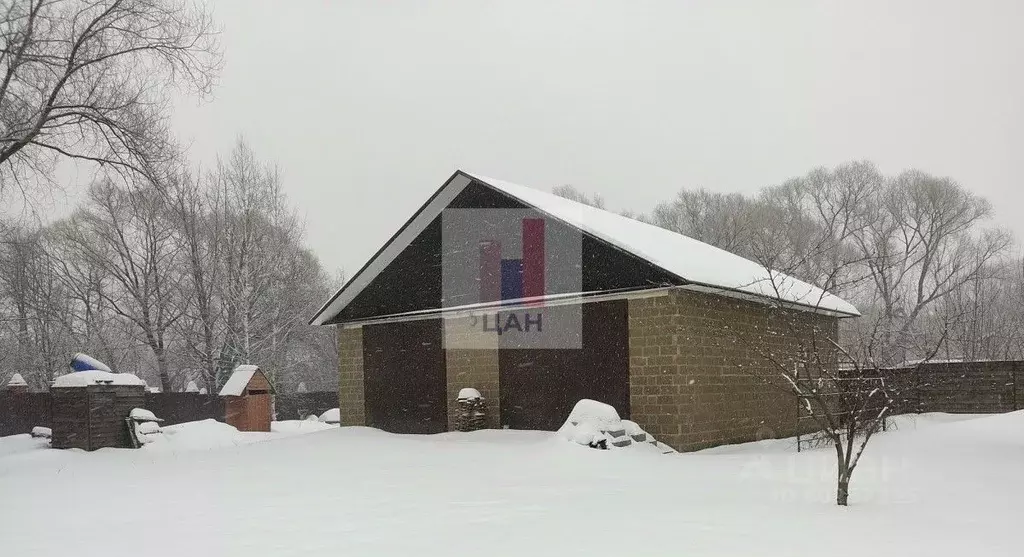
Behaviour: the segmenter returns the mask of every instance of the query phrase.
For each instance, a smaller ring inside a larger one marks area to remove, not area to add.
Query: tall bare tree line
[[[203,176],[175,173],[164,183],[153,183],[141,178],[126,185],[104,179],[92,185],[82,206],[68,217],[46,226],[29,228],[7,225],[0,248],[0,304],[4,316],[0,326],[0,368],[20,373],[39,389],[64,370],[70,353],[86,350],[106,360],[117,370],[146,374],[166,390],[182,390],[191,379],[213,391],[237,363],[260,363],[284,389],[293,389],[298,383],[329,388],[333,383],[336,354],[330,330],[306,326],[307,317],[335,286],[314,255],[303,246],[303,227],[283,196],[277,169],[258,160],[245,142],[239,142],[229,157]]]
[[[755,196],[711,192],[703,189],[684,189],[671,201],[659,204],[644,220],[692,237],[832,291],[854,303],[864,315],[859,319],[843,321],[843,339],[858,358],[885,366],[927,357],[986,359],[1011,359],[1024,357],[1024,264],[1010,232],[991,225],[992,209],[990,203],[953,180],[913,170],[886,177],[870,162],[853,162],[829,169],[820,168],[776,186],[765,187]]]

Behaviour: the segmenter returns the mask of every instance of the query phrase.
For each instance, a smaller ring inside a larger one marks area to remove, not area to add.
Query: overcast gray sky
[[[216,0],[212,5],[223,28],[225,65],[214,100],[203,104],[185,100],[177,107],[174,126],[197,160],[210,162],[242,133],[260,156],[280,164],[289,197],[307,221],[308,241],[329,268],[353,273],[457,167],[540,188],[566,183],[603,194],[611,208],[646,211],[684,186],[748,192],[822,166],[857,159],[873,159],[886,174],[910,167],[953,177],[994,202],[999,222],[1024,237],[1021,155],[1024,151],[1024,1],[669,2],[435,1],[429,2]]]

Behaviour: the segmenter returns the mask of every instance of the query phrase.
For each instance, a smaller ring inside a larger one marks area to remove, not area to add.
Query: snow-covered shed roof
[[[219,393],[219,396],[242,396],[243,393],[255,374],[260,371],[259,366],[248,364],[243,364],[237,366],[228,380],[224,385]]]
[[[135,375],[127,373],[114,373],[98,370],[81,371],[73,372],[57,377],[54,381],[52,386],[57,388],[72,387],[87,387],[91,385],[103,384],[112,385],[129,385],[146,386],[146,382]]]
[[[422,232],[461,191],[474,181],[505,194],[550,217],[563,222],[644,260],[681,279],[687,288],[743,297],[772,298],[810,310],[842,316],[859,316],[859,312],[853,305],[817,287],[721,249],[666,229],[561,197],[544,191],[460,170],[456,172],[370,261],[346,282],[339,292],[313,316],[310,322],[315,325],[325,324],[337,315],[404,249]]]
[[[8,381],[7,386],[12,387],[22,387],[27,386],[27,382],[20,373],[14,373]]]

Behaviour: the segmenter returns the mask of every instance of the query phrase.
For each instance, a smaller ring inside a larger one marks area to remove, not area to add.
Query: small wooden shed
[[[124,448],[132,447],[126,421],[132,409],[145,406],[146,383],[132,374],[117,374],[94,370],[71,373],[57,378],[51,389],[51,405],[52,429],[51,446],[55,448],[77,448],[89,451],[107,447]]]
[[[234,426],[240,431],[250,431],[267,432],[271,431],[272,409],[272,388],[269,381],[257,365],[242,364],[236,367],[231,376],[221,389],[219,395],[225,399],[225,419],[228,424]]]

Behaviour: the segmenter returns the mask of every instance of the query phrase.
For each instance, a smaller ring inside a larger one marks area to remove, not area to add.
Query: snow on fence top
[[[219,396],[242,396],[243,392],[255,373],[260,370],[257,365],[243,364],[236,367],[231,376],[221,389]]]
[[[11,377],[7,384],[10,387],[20,387],[27,386],[27,383],[23,377],[20,373],[14,373]]]
[[[53,387],[61,388],[64,387],[86,387],[98,384],[121,385],[137,385],[146,386],[146,382],[133,374],[125,373],[118,373],[118,374],[97,370],[87,370],[66,374],[58,377],[54,380]]]
[[[100,370],[98,371],[110,372],[112,371],[107,365],[94,358],[83,353],[77,353],[72,356],[70,364],[70,368],[75,371]]]

